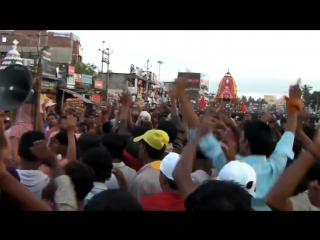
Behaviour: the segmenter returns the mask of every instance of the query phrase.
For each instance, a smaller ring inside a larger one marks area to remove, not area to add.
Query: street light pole
[[[161,66],[164,62],[163,63],[161,60],[157,61],[158,65],[159,63],[159,71],[158,82],[160,82],[160,70]]]
[[[150,69],[151,69],[152,65],[149,67],[149,58],[147,61],[147,66],[143,66],[145,67],[147,71],[146,72],[147,79],[146,88],[146,97],[147,99],[148,89],[148,84],[149,86],[148,82],[149,84],[148,79],[149,68]]]

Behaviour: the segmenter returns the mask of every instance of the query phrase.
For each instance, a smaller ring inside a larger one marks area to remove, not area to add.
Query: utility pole
[[[143,66],[145,67],[147,71],[146,72],[147,79],[146,88],[146,100],[148,97],[148,87],[149,83],[148,80],[149,82],[148,77],[149,69],[151,69],[152,65],[149,67],[149,58],[147,61],[147,66]]]
[[[37,35],[38,39],[37,52],[38,53],[37,60],[37,64],[35,70],[35,82],[37,82],[38,82],[38,80],[41,87],[42,78],[42,74],[41,55],[40,51],[41,37],[41,31],[40,29]],[[40,99],[40,93],[38,88],[38,84],[34,84],[37,86],[34,90],[35,107],[34,112],[34,127],[33,125],[34,130],[41,130],[37,128],[40,126],[39,125],[39,121]]]
[[[105,49],[104,50],[104,45],[105,41],[103,41],[103,45],[102,50],[100,49],[98,50],[102,52],[102,58],[101,63],[102,61],[101,74],[101,79],[102,81],[103,64],[104,63],[108,64],[107,65],[107,73],[106,90],[106,94],[108,100],[108,96],[109,80],[110,75],[109,73],[110,71],[109,70],[110,60],[109,62],[110,56],[113,52],[113,49],[110,53],[110,51],[109,47]],[[108,55],[107,56],[105,59],[104,55]]]
[[[158,76],[159,74],[158,78],[158,82],[160,82],[160,72],[161,66],[164,62],[163,63],[160,59],[159,61],[156,62],[159,64],[159,72]]]
[[[101,82],[103,79],[102,80],[103,77],[103,64],[104,60],[103,62],[104,58],[104,53],[105,49],[104,51],[104,45],[105,41],[103,41],[102,48],[102,50],[100,49],[97,50],[101,51],[102,55],[101,60]]]

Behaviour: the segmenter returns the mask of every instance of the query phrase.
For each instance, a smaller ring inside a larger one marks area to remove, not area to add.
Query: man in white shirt
[[[136,171],[133,169],[127,166],[123,163],[122,158],[123,151],[125,148],[126,139],[122,136],[119,135],[115,133],[108,133],[103,136],[102,141],[104,147],[110,152],[111,156],[112,157],[113,167],[118,169],[122,172],[127,184],[127,187],[130,188],[134,179],[136,175]],[[114,189],[119,188],[119,185],[115,175],[112,174],[111,178],[106,183],[107,187],[110,189]]]
[[[93,169],[95,176],[94,185],[92,189],[86,197],[84,201],[84,205],[95,195],[103,191],[108,189],[105,183],[107,179],[108,181],[111,177],[112,168],[113,168],[111,155],[110,154],[106,149],[102,147],[97,147],[99,148],[94,148],[88,151],[84,156],[82,160],[82,162],[86,164]]]

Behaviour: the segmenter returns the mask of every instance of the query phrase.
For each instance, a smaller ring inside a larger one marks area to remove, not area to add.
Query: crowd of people
[[[305,111],[302,103],[299,83],[289,87],[289,95],[286,99],[287,117],[280,120],[273,115],[265,112],[257,120],[247,113],[243,119],[235,119],[230,109],[224,108],[223,102],[216,107],[209,107],[200,116],[193,108],[185,93],[187,79],[178,78],[170,94],[171,107],[164,104],[154,109],[142,109],[132,101],[132,95],[125,90],[116,104],[108,104],[95,110],[73,109],[66,105],[58,115],[55,103],[42,102],[39,130],[35,131],[31,123],[33,103],[25,103],[15,113],[15,121],[10,121],[10,112],[0,111],[0,211],[271,211],[318,211],[320,207],[320,165],[318,161],[320,156],[320,139],[318,128],[307,123]]]

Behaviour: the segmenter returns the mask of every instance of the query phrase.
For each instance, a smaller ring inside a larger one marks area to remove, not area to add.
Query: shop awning
[[[82,100],[86,103],[90,104],[94,104],[93,102],[87,99],[81,95],[75,92],[68,89],[61,88],[59,89],[65,92],[73,95],[73,96],[78,98]]]

